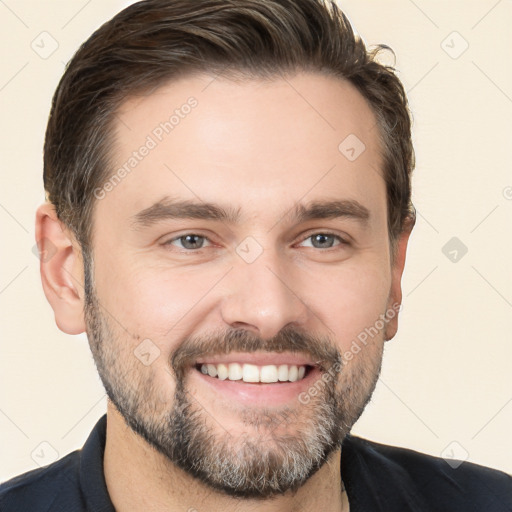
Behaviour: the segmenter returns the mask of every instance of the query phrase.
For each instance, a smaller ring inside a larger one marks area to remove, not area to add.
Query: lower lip
[[[294,401],[298,400],[300,394],[311,388],[321,377],[321,371],[316,367],[310,369],[304,378],[298,381],[292,382],[264,383],[246,383],[241,380],[236,381],[222,380],[202,373],[194,368],[191,371],[191,378],[195,380],[198,379],[201,384],[230,401],[236,400],[237,402],[248,405],[266,406],[266,407],[286,405]]]

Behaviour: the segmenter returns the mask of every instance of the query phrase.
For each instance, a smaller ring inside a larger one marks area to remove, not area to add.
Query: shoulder
[[[79,481],[80,451],[76,450],[55,462],[47,466],[26,472],[0,484],[0,512],[23,511],[38,512],[55,511],[78,512],[84,510]]]
[[[488,512],[499,512],[512,511],[512,477],[504,472],[468,462],[455,461],[429,455],[409,449],[381,444],[349,435],[345,444],[348,450],[358,457],[361,464],[368,468],[380,468],[384,473],[381,478],[393,483],[395,487],[405,488],[421,497],[422,500],[436,510],[464,510],[484,510]]]

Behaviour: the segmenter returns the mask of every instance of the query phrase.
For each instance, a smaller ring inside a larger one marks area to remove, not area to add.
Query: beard
[[[174,465],[212,489],[232,497],[259,499],[267,499],[287,491],[295,492],[336,452],[369,401],[379,376],[382,358],[382,344],[369,345],[353,359],[350,367],[343,365],[340,352],[330,340],[286,327],[271,339],[265,340],[248,331],[232,329],[200,337],[189,337],[183,340],[170,355],[165,368],[175,379],[175,390],[171,401],[152,366],[144,366],[133,354],[141,339],[118,327],[117,323],[99,303],[93,285],[90,259],[84,256],[85,276],[85,303],[84,310],[87,334],[95,364],[108,397],[130,428]],[[329,379],[320,379],[313,385],[317,392],[309,394],[307,403],[298,400],[285,407],[252,407],[232,409],[244,427],[242,433],[232,433],[221,424],[221,419],[210,414],[187,384],[187,372],[194,371],[193,364],[197,357],[230,352],[276,351],[307,353],[324,374],[331,375]]]

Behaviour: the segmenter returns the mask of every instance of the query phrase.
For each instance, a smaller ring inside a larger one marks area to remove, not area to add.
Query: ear
[[[40,271],[44,293],[54,312],[56,324],[60,330],[68,334],[79,334],[85,331],[85,325],[83,311],[84,298],[83,287],[84,283],[82,253],[79,245],[69,231],[57,217],[53,204],[46,202],[37,208],[36,217],[35,235],[40,258]]]
[[[396,252],[392,267],[392,280],[390,292],[388,300],[388,310],[394,310],[396,314],[390,319],[386,325],[385,332],[385,341],[391,340],[395,336],[398,329],[398,307],[402,302],[402,293],[401,280],[405,264],[406,256],[406,252],[410,235],[415,224],[415,213],[407,218],[405,222],[404,228],[397,242]]]

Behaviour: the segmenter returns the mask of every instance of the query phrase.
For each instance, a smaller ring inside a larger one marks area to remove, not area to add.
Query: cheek
[[[184,334],[186,324],[190,324],[189,319],[193,316],[201,299],[218,280],[218,276],[196,275],[186,272],[151,266],[134,260],[119,264],[114,271],[103,281],[101,294],[104,306],[120,325],[135,337],[141,340],[148,338],[159,344],[160,348],[168,353],[173,349],[167,346],[169,340],[178,338]]]
[[[378,321],[380,317],[386,310],[391,283],[391,273],[381,265],[368,266],[350,265],[348,263],[327,274],[317,274],[314,287],[309,292],[310,299],[309,304],[314,304],[315,312],[322,320],[323,324],[331,329],[331,335],[336,339],[341,351],[347,350],[355,339],[363,333],[371,329],[374,333],[375,326],[382,328],[382,321]]]

